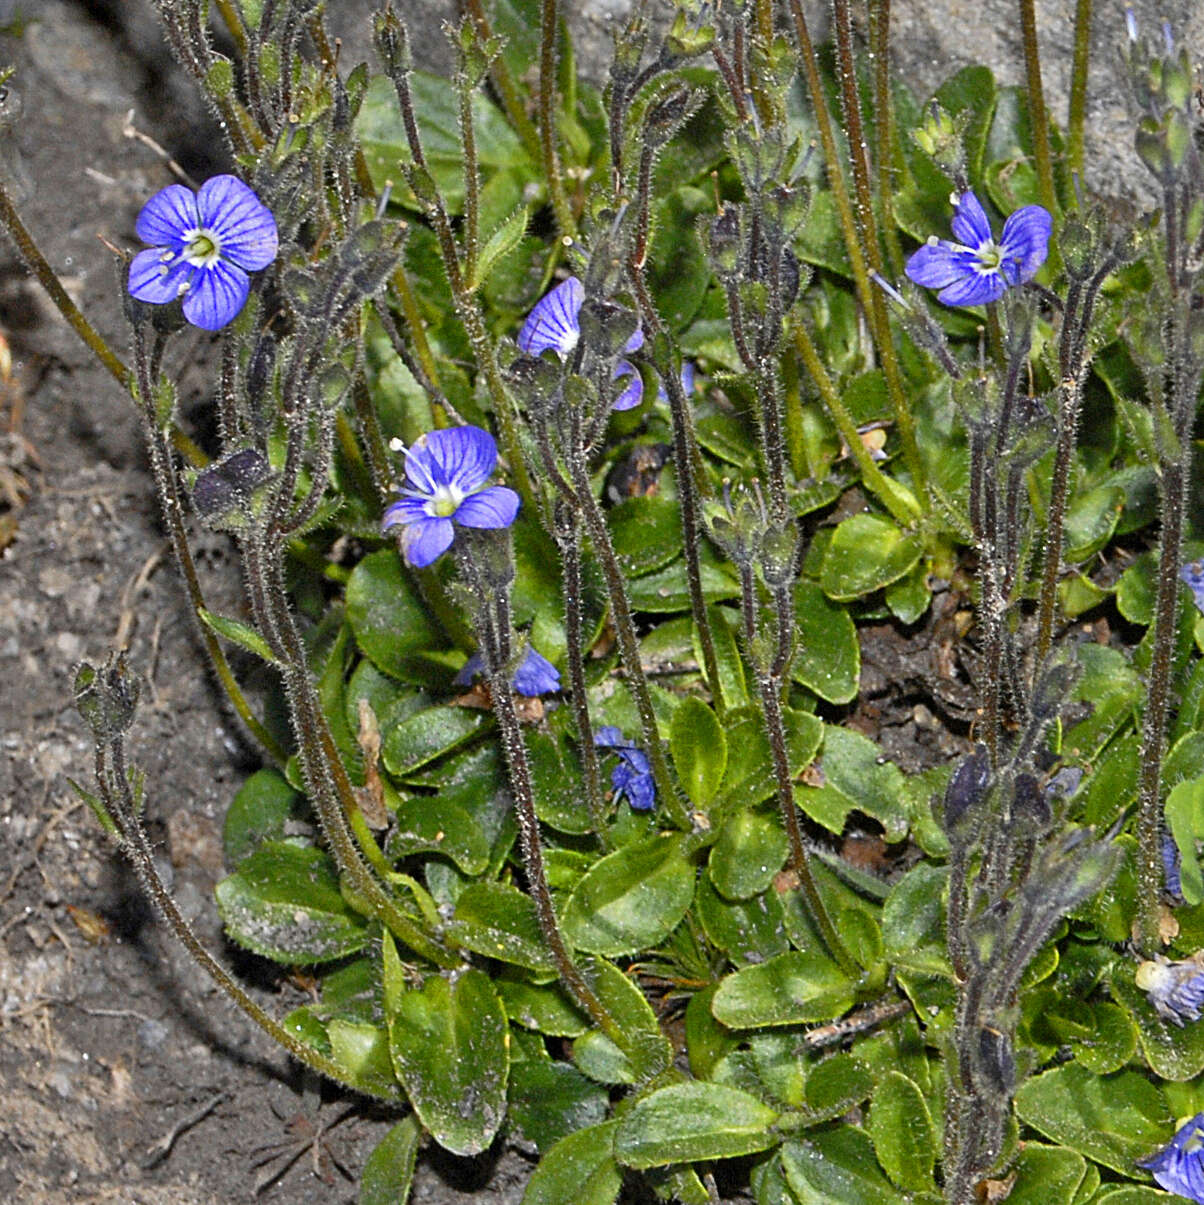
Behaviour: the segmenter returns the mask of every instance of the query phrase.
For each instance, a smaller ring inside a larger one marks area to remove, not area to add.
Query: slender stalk
[[[1041,204],[1052,214],[1057,215],[1058,209],[1053,176],[1048,119],[1041,73],[1034,0],[1019,0],[1020,19],[1024,51],[1026,78],[1026,97],[1033,137],[1035,163]],[[1056,247],[1051,247],[1050,259],[1053,260]]]
[[[182,577],[199,633],[214,672],[228,700],[243,723],[272,761],[282,767],[288,755],[254,713],[230,667],[218,638],[202,617],[207,609],[204,595],[188,541],[183,515],[183,503],[175,468],[165,434],[157,424],[153,406],[153,389],[145,347],[140,334],[135,332],[135,361],[139,368],[138,391],[141,403],[145,438],[161,509],[176,563]]]
[[[557,144],[556,115],[556,40],[559,21],[557,0],[542,0],[539,81],[539,121],[540,144],[544,174],[547,179],[550,197],[561,238],[572,238],[576,232],[576,223],[565,192]]]
[[[1076,0],[1074,45],[1067,127],[1067,160],[1070,171],[1082,179],[1085,170],[1084,151],[1084,137],[1090,45],[1090,30],[1092,11],[1092,0]]]
[[[348,1083],[347,1072],[335,1062],[299,1039],[251,999],[195,935],[160,877],[145,831],[139,821],[137,802],[133,796],[125,766],[123,744],[117,739],[108,750],[108,765],[98,748],[98,777],[105,800],[121,829],[120,845],[133,866],[140,883],[192,959],[214,982],[227,998],[270,1037],[300,1062],[340,1084]],[[358,1090],[389,1100],[397,1098],[357,1086]]]
[[[877,198],[882,217],[883,236],[892,274],[897,278],[903,273],[903,255],[893,212],[894,177],[893,150],[893,109],[891,101],[889,44],[890,26],[890,0],[869,0],[869,10],[873,66],[875,145],[877,164]]]
[[[109,347],[103,338],[88,321],[69,296],[21,220],[2,180],[0,180],[0,221],[26,267],[38,280],[58,310],[106,369],[123,388],[128,389],[132,379],[131,371]]]
[[[455,80],[459,103],[459,120],[462,156],[462,171],[465,192],[462,237],[464,252],[464,273],[469,282],[476,282],[480,237],[480,217],[479,212],[480,188],[475,125],[472,108],[473,90],[465,73],[465,65],[462,64]]]

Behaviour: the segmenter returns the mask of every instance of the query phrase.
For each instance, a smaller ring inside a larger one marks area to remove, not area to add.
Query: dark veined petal
[[[496,466],[497,456],[496,442],[490,433],[477,426],[466,425],[429,432],[421,440],[432,468],[431,476],[437,482],[456,486],[464,495],[480,488],[488,479]]]
[[[132,297],[143,302],[162,304],[173,301],[180,295],[181,287],[189,282],[197,269],[183,260],[177,260],[174,265],[165,265],[163,259],[164,251],[160,248],[153,248],[139,253],[130,264],[127,287]]]
[[[431,455],[427,446],[431,433],[420,437],[405,453],[406,474],[407,482],[418,493],[428,497],[434,495],[439,488],[448,484],[439,464]]]
[[[414,567],[423,568],[431,564],[450,547],[454,537],[454,526],[450,518],[424,517],[406,526],[401,541],[402,552],[407,562]]]
[[[278,233],[273,215],[245,183],[233,175],[219,175],[206,180],[197,195],[196,206],[203,227],[212,231],[219,241],[221,256],[247,271],[261,270],[275,259],[278,249]]]
[[[198,270],[184,299],[183,312],[188,321],[201,329],[215,331],[227,325],[241,311],[249,292],[250,282],[247,273],[241,268],[219,259],[209,266]]]
[[[1140,1161],[1137,1165],[1150,1170],[1158,1184],[1169,1191],[1178,1193],[1197,1203],[1204,1205],[1204,1112],[1195,1116],[1179,1129],[1167,1147],[1149,1160]]]
[[[464,499],[453,516],[455,521],[467,527],[493,529],[505,528],[513,523],[519,509],[520,501],[518,494],[513,490],[503,486],[494,486],[479,491]]]
[[[993,238],[991,228],[984,210],[974,193],[968,190],[960,195],[952,222],[952,230],[955,239],[966,246],[976,249]]]
[[[625,795],[630,805],[634,810],[649,810],[655,805],[655,787],[647,757],[641,750],[631,749],[620,754],[622,759],[612,772],[611,783],[616,796]]]
[[[631,747],[619,728],[613,725],[604,725],[595,729],[594,736],[595,746],[602,748],[618,748]]]
[[[196,197],[189,189],[179,184],[172,184],[156,193],[145,203],[136,220],[136,232],[142,241],[153,246],[168,247],[178,251],[183,248],[185,234],[199,225]]]
[[[1011,214],[1005,223],[999,245],[1001,254],[1017,275],[1014,283],[1024,283],[1033,277],[1047,258],[1049,241],[1052,229],[1052,218],[1048,211],[1039,205],[1027,205]]]
[[[911,255],[905,266],[905,274],[916,284],[929,288],[944,288],[973,271],[974,254],[970,249],[946,240],[930,240]]]
[[[514,675],[513,686],[516,693],[532,698],[558,691],[560,687],[560,676],[555,666],[529,644],[523,659]]]
[[[643,396],[643,386],[642,379],[634,367],[627,360],[621,360],[617,363],[612,379],[617,380],[625,376],[630,376],[628,382],[623,390],[612,404],[612,408],[617,411],[625,411],[635,408],[641,403]]]
[[[941,291],[937,299],[947,306],[971,306],[985,304],[995,301],[1006,291],[1007,283],[1001,274],[995,270],[986,272],[972,272]]]
[[[430,517],[426,510],[426,500],[418,497],[404,496],[387,508],[382,517],[381,527],[382,532],[398,525],[406,525],[422,521]]]
[[[544,296],[531,311],[524,323],[517,338],[518,347],[527,354],[537,356],[547,349],[554,349],[563,358],[570,354],[579,339],[579,315],[584,297],[584,287],[578,278],[571,276]]]
[[[637,327],[627,342],[624,346],[624,351],[629,352],[633,352],[640,349],[644,345],[645,337],[641,328]]]

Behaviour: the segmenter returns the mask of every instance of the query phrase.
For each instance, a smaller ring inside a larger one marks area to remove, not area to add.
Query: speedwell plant
[[[158,871],[144,822],[156,795],[131,760],[139,679],[122,654],[78,668],[76,700],[96,739],[96,787],[83,793],[202,972],[305,1066],[396,1110],[396,1124],[363,1169],[362,1205],[405,1201],[422,1144],[470,1157],[509,1140],[532,1158],[526,1205],[665,1199],[705,1205],[737,1193],[762,1205],[1003,1200],[1126,1205],[1159,1198],[1152,1180],[1200,1202],[1204,971],[1204,659],[1193,485],[1204,352],[1204,134],[1189,51],[1129,24],[1123,59],[1157,209],[1125,224],[1084,167],[1089,0],[1078,3],[1071,109],[1060,130],[1045,109],[1031,0],[1018,0],[1028,86],[1004,87],[973,66],[922,98],[890,76],[888,4],[867,0],[867,48],[855,44],[852,0],[833,0],[832,48],[817,48],[803,0],[637,5],[602,88],[578,77],[557,0],[469,0],[450,36],[458,65],[450,81],[417,70],[403,22],[387,3],[375,16],[375,64],[340,63],[314,0],[218,0],[221,54],[201,0],[157,0],[166,39],[220,123],[229,169],[195,189],[171,181],[146,203],[121,271],[131,335],[128,367],[73,307],[2,192],[0,218],[24,257],[139,408],[166,525],[215,674],[264,763],[230,803],[217,905],[232,940],[277,964],[313,968],[319,998],[273,1016],[194,937]],[[221,446],[207,458],[180,425],[175,379],[185,324],[213,332],[212,403]],[[191,548],[198,525],[229,533],[245,567],[246,610],[214,614]],[[249,657],[265,664],[283,709],[243,690]]]

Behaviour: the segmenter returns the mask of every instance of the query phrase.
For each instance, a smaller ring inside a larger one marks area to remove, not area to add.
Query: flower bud
[[[132,725],[140,692],[140,678],[129,670],[123,651],[113,654],[98,668],[87,662],[81,663],[76,672],[73,691],[76,708],[92,730],[97,743],[107,743],[125,733]]]

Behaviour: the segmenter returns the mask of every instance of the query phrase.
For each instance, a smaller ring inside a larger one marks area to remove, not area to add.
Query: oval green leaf
[[[815,951],[789,951],[765,962],[736,972],[722,981],[712,1003],[712,1012],[720,1022],[732,1028],[749,1028],[828,1020],[845,1012],[855,1000],[854,985],[833,961]]]
[[[695,808],[704,810],[718,791],[727,763],[727,742],[723,729],[711,708],[697,698],[687,696],[678,706],[673,717],[670,733],[670,748],[678,778]]]
[[[918,536],[905,533],[889,520],[873,514],[859,514],[845,520],[836,528],[823,560],[820,583],[825,594],[840,601],[848,601],[871,593],[903,577],[919,560],[923,546]]]

